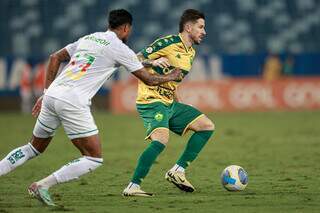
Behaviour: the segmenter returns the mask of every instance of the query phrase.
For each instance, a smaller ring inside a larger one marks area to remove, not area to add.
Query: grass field
[[[55,138],[45,153],[36,159],[30,161],[13,172],[0,178],[0,212],[58,212],[62,211],[77,212],[141,212],[145,213],[168,212],[308,212],[320,212],[320,191],[319,183],[320,165],[320,111],[307,112],[225,113],[210,114],[216,125],[216,133],[199,157],[190,167],[187,172],[187,176],[197,189],[193,194],[182,193],[164,180],[164,174],[174,163],[182,151],[189,136],[181,138],[172,134],[168,147],[161,155],[143,184],[144,190],[157,193],[154,198],[123,198],[120,194],[130,179],[138,157],[147,144],[143,141],[144,131],[142,123],[136,115],[113,115],[101,112],[95,113],[96,122],[100,130],[100,135],[103,142],[104,165],[93,173],[83,177],[77,181],[53,187],[51,192],[55,200],[61,207],[53,208],[45,207],[36,200],[30,198],[26,190],[30,183],[48,175],[69,161],[79,156],[78,152],[68,140],[61,128],[57,133]],[[30,136],[35,120],[30,116],[11,113],[7,114],[1,113],[0,118],[0,158],[4,157],[11,149],[26,143]],[[245,191],[233,193],[223,189],[220,183],[220,174],[223,169],[230,164],[238,164],[245,168],[249,174],[249,184]]]

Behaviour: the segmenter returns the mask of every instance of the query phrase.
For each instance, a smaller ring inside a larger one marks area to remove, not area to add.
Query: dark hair
[[[179,26],[179,31],[180,33],[183,32],[185,24],[190,21],[195,22],[200,18],[205,19],[205,17],[203,13],[197,10],[193,9],[188,9],[184,11],[180,19]]]
[[[115,29],[124,24],[128,24],[132,25],[132,16],[127,10],[123,9],[116,9],[118,10],[113,10],[109,12],[109,16],[108,18],[109,24],[109,28],[111,29]]]

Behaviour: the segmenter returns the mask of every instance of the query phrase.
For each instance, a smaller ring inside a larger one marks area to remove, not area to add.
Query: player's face
[[[190,38],[192,39],[194,44],[199,45],[202,41],[205,35],[206,35],[205,28],[205,20],[201,18],[195,22],[191,24],[190,34]]]

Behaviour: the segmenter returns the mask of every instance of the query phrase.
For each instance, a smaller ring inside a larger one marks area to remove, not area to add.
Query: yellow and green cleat
[[[130,185],[124,189],[123,193],[121,194],[126,197],[132,196],[149,197],[153,197],[154,195],[153,193],[149,193],[142,190],[141,190],[140,186],[135,186],[132,184]]]
[[[172,183],[181,190],[187,192],[191,192],[195,191],[195,189],[189,181],[185,178],[185,174],[184,172],[174,171],[168,171],[165,175],[165,179],[170,182]]]

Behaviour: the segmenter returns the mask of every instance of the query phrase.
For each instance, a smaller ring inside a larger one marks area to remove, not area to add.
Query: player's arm
[[[60,66],[62,62],[68,61],[70,60],[70,56],[68,52],[65,48],[62,49],[50,55],[49,60],[49,61],[46,73],[45,85],[45,89],[47,89],[54,80],[55,79]]]
[[[153,74],[149,72],[144,68],[143,68],[136,71],[132,72],[132,74],[149,86],[155,86],[160,85],[167,82],[172,81],[180,81],[182,78],[182,73],[180,69],[176,69],[166,75],[160,75],[156,73]]]
[[[169,60],[165,57],[160,57],[156,59],[149,59],[145,58],[141,52],[140,51],[137,55],[137,56],[139,60],[143,65],[143,66],[148,68],[149,67],[156,67],[165,68],[170,66]]]
[[[166,75],[160,75],[156,73],[153,74],[149,72],[144,68],[141,69],[131,73],[132,74],[149,86],[156,86],[170,81],[181,80],[182,76],[181,70],[177,69],[173,71]],[[144,67],[158,67],[165,68],[170,66],[169,60],[168,59],[164,57],[160,57],[156,59],[151,59],[145,58],[143,54],[140,51],[137,55],[138,58]]]
[[[151,86],[155,86],[171,81],[180,81],[182,78],[182,73],[180,69],[176,69],[171,72],[168,74],[164,75],[160,75],[156,73],[153,74],[148,71],[140,61],[137,55],[127,46],[123,44],[118,46],[113,49],[113,56],[118,64],[120,64],[126,67],[128,71],[147,85]]]
[[[45,94],[45,91],[55,79],[60,66],[62,62],[68,61],[70,60],[70,56],[66,48],[64,48],[50,55],[48,65],[46,72],[45,87],[44,92]],[[40,112],[41,109],[43,96],[41,96],[36,102],[32,110],[32,115],[35,117],[37,117]]]

